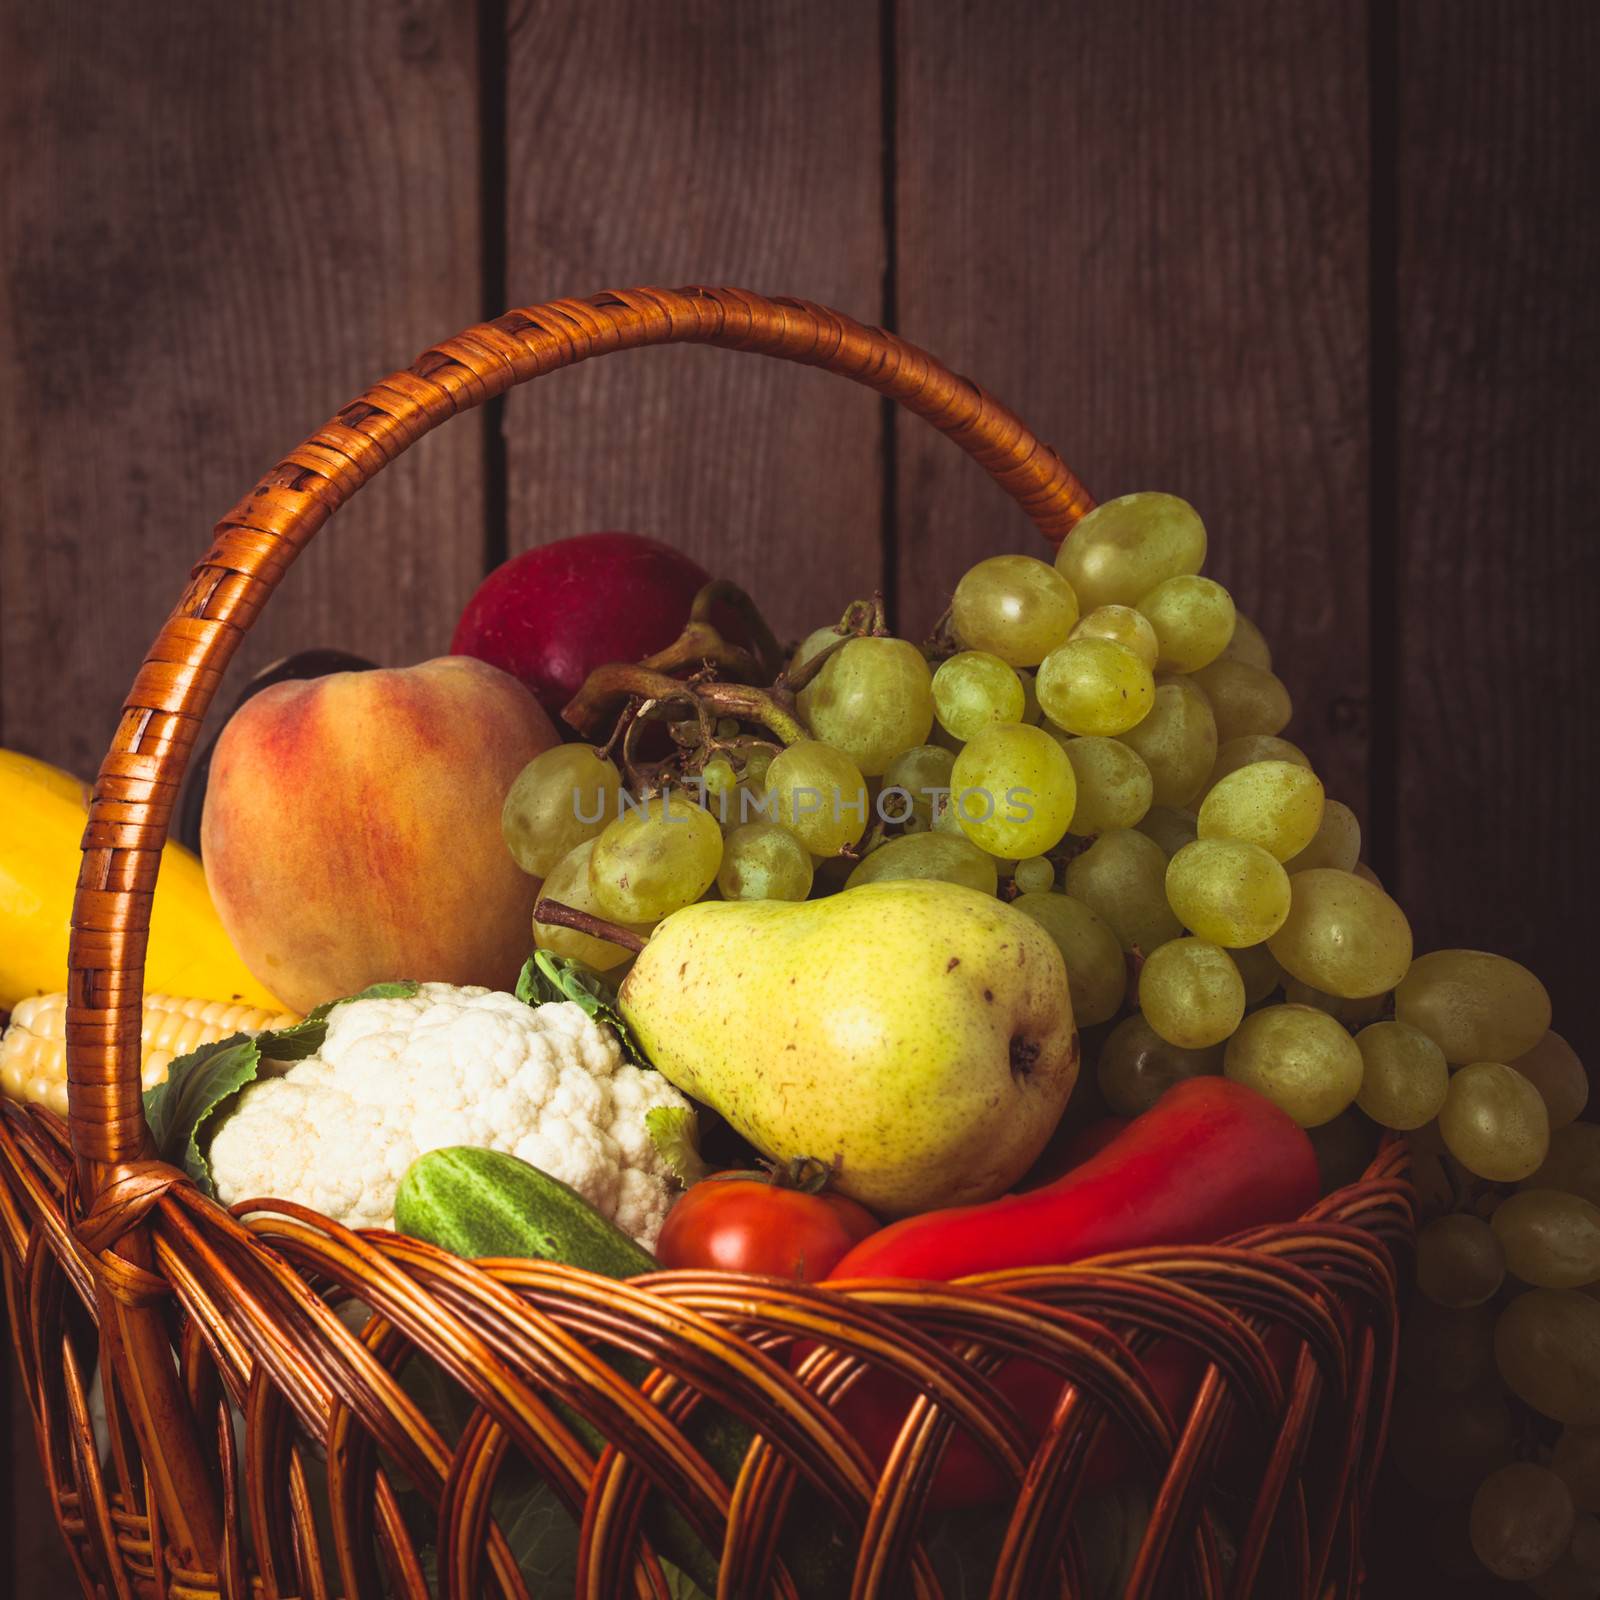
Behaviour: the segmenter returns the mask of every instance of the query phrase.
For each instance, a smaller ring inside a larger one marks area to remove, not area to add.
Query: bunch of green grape
[[[842,623],[807,635],[776,686],[806,736],[787,742],[736,724],[659,793],[632,794],[613,757],[594,745],[563,745],[536,758],[506,798],[506,842],[549,897],[639,934],[701,897],[797,901],[891,878],[937,878],[1005,898],[1048,931],[1061,953],[1085,1051],[1088,1104],[1131,1117],[1185,1077],[1220,1072],[1265,1094],[1312,1134],[1329,1187],[1360,1177],[1384,1129],[1409,1139],[1426,1208],[1393,1435],[1397,1467],[1447,1506],[1459,1566],[1529,1583],[1538,1596],[1600,1596],[1600,1127],[1578,1122],[1588,1078],[1552,1023],[1545,988],[1517,962],[1481,951],[1443,950],[1415,958],[1408,919],[1361,859],[1361,826],[1284,734],[1293,707],[1265,639],[1204,567],[1207,531],[1187,501],[1143,492],[1100,505],[1068,537],[1053,564],[1021,554],[983,559],[959,579],[945,621],[927,646]],[[613,971],[630,959],[627,947],[573,928],[535,925],[536,943]]]
[[[1588,1100],[1588,1074],[1567,1041],[1549,1026],[1549,1000],[1531,972],[1500,956],[1458,949],[1419,957],[1396,993],[1388,1049],[1422,1037],[1447,1060],[1448,1089],[1437,1117],[1409,1134],[1420,1211],[1414,1299],[1405,1312],[1392,1440],[1393,1464],[1420,1495],[1441,1505],[1430,1545],[1443,1576],[1495,1575],[1547,1600],[1600,1597],[1600,1125],[1577,1120]]]

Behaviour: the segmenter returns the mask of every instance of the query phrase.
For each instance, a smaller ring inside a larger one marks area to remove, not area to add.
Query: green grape
[[[1019,668],[1016,673],[1024,691],[1024,708],[1020,720],[1027,725],[1037,726],[1041,723],[1043,715],[1037,696],[1036,687],[1036,675],[1030,670]]]
[[[1554,1446],[1551,1465],[1567,1485],[1578,1510],[1587,1514],[1600,1513],[1600,1427],[1585,1427],[1569,1425],[1563,1428]]]
[[[1364,1071],[1357,1103],[1366,1115],[1384,1127],[1406,1130],[1422,1127],[1436,1117],[1444,1102],[1449,1084],[1449,1071],[1442,1052],[1427,1036],[1401,1022],[1379,1021],[1362,1028],[1355,1041],[1363,1059]]]
[[[1306,1132],[1317,1160],[1321,1189],[1324,1194],[1360,1181],[1370,1165],[1376,1150],[1377,1139],[1372,1125],[1354,1111],[1348,1109],[1337,1117]],[[1240,952],[1234,952],[1236,964]]]
[[[743,752],[744,762],[741,772],[741,782],[754,783],[759,786],[764,785],[766,774],[772,762],[780,752],[776,747],[757,744]]]
[[[1380,889],[1346,872],[1320,867],[1290,877],[1291,901],[1287,918],[1269,940],[1273,955],[1289,975],[1327,994],[1353,999],[1381,994],[1396,987],[1412,962],[1411,928],[1399,906]]]
[[[799,712],[813,735],[847,754],[865,776],[881,776],[896,756],[926,742],[933,723],[934,705],[930,669],[920,650],[906,641],[885,637],[852,638],[826,662],[817,676],[798,693]]]
[[[1508,1064],[1535,1084],[1545,1102],[1552,1129],[1560,1128],[1575,1120],[1587,1103],[1589,1089],[1587,1072],[1570,1044],[1552,1029],[1529,1051]]]
[[[1225,779],[1244,768],[1260,763],[1285,762],[1310,772],[1312,763],[1302,750],[1291,742],[1277,736],[1252,734],[1241,736],[1219,746],[1215,762],[1206,780],[1203,798]]]
[[[1189,678],[1180,675],[1162,680],[1156,686],[1153,705],[1143,721],[1120,736],[1121,740],[1141,756],[1152,774],[1154,802],[1159,805],[1184,809],[1198,796],[1214,764],[1218,748],[1216,723],[1206,697]]]
[[[1169,859],[1187,844],[1194,842],[1197,836],[1197,818],[1194,813],[1160,805],[1151,808],[1135,826],[1158,844]]]
[[[951,605],[951,621],[957,637],[965,647],[992,653],[1014,667],[1032,667],[1066,639],[1078,619],[1078,600],[1069,582],[1056,568],[1027,555],[999,555],[979,562],[964,574],[956,588]]]
[[[1162,581],[1138,600],[1137,609],[1150,622],[1158,640],[1158,664],[1165,670],[1192,672],[1219,658],[1231,639],[1235,624],[1235,606],[1227,590],[1214,580],[1196,575],[1181,575]]]
[[[1200,937],[1229,948],[1259,944],[1282,925],[1290,909],[1290,882],[1280,863],[1257,845],[1231,839],[1201,838],[1179,850],[1171,859],[1164,878],[1168,901],[1184,926]]]
[[[1193,674],[1194,680],[1206,695],[1212,708],[1220,743],[1251,734],[1277,735],[1291,719],[1293,708],[1287,688],[1275,675],[1237,659],[1217,659]]]
[[[1042,854],[1056,845],[1068,830],[1075,804],[1076,782],[1070,762],[1060,744],[1043,730],[1015,723],[990,727],[969,741],[957,757],[952,772],[952,807],[966,836],[993,856],[1015,860]]]
[[[1589,1515],[1577,1520],[1568,1554],[1569,1558],[1582,1574],[1587,1575],[1592,1586],[1600,1572],[1600,1520]]]
[[[1508,1464],[1484,1479],[1474,1495],[1469,1520],[1472,1547],[1481,1562],[1495,1576],[1514,1581],[1527,1581],[1547,1572],[1566,1551],[1574,1530],[1575,1514],[1570,1492],[1559,1477],[1547,1468],[1525,1461]]]
[[[1350,869],[1354,875],[1379,888],[1383,888],[1382,881],[1369,865],[1358,861],[1355,866]]]
[[[1018,673],[999,657],[987,652],[966,650],[950,657],[939,666],[932,678],[932,692],[938,725],[954,738],[965,743],[987,727],[1021,722],[1026,706],[1026,697]]]
[[[1246,1006],[1242,978],[1225,950],[1203,938],[1178,938],[1158,947],[1147,958],[1139,975],[1138,1005],[1147,1022],[1166,1042],[1188,1049],[1203,1049],[1220,1043],[1238,1028]]]
[[[725,789],[726,777],[719,769],[724,757],[708,762],[701,776],[707,783],[708,794],[707,805],[717,817],[725,835],[746,824],[772,820],[765,792],[765,774],[777,751],[767,745],[756,745],[741,750],[739,754],[743,764],[737,770],[737,781],[731,790]]]
[[[1337,800],[1325,799],[1320,822],[1313,838],[1303,849],[1285,863],[1286,869],[1291,875],[1316,868],[1330,868],[1350,873],[1358,866],[1361,843],[1360,822],[1351,809]]]
[[[903,752],[892,761],[883,776],[883,786],[879,799],[880,810],[888,820],[902,820],[908,831],[925,831],[931,826],[934,801],[940,793],[948,792],[955,754],[933,744],[922,744]]]
[[[768,900],[801,901],[809,895],[813,879],[813,867],[809,851],[791,832],[775,823],[752,822],[737,827],[727,836],[716,883],[725,900]]]
[[[1600,1581],[1600,1520],[1592,1516],[1577,1517],[1567,1558],[1579,1576],[1586,1578],[1590,1586],[1587,1600],[1595,1600],[1596,1586]]]
[[[1574,1122],[1552,1131],[1548,1155],[1538,1169],[1519,1188],[1553,1188],[1578,1195],[1600,1207],[1600,1125],[1586,1122]]]
[[[1506,1255],[1494,1230],[1477,1215],[1455,1213],[1437,1218],[1418,1231],[1416,1251],[1416,1274],[1419,1291],[1437,1305],[1459,1310],[1484,1305],[1499,1290],[1506,1274]]]
[[[1388,1007],[1389,996],[1385,994],[1351,999],[1328,994],[1291,977],[1285,977],[1283,984],[1286,999],[1292,1003],[1307,1005],[1326,1012],[1352,1033],[1380,1019]]]
[[[869,799],[862,774],[846,754],[818,741],[802,741],[787,748],[771,761],[765,779],[768,820],[779,822],[795,834],[814,856],[833,856],[847,846],[855,844],[866,830]]]
[[[539,754],[522,769],[507,793],[501,815],[502,834],[510,852],[524,872],[543,878],[580,843],[597,836],[617,814],[622,780],[614,763],[592,745],[563,743]]]
[[[1544,1104],[1533,1085],[1502,1063],[1480,1062],[1461,1067],[1452,1077],[1438,1120],[1440,1133],[1450,1154],[1474,1175],[1499,1183],[1517,1182],[1536,1172],[1549,1150],[1550,1133]]]
[[[959,813],[953,802],[953,796],[947,793],[938,797],[934,802],[930,831],[943,835],[965,838],[965,834],[961,826]]]
[[[653,923],[699,899],[716,879],[723,852],[723,834],[712,816],[681,792],[652,797],[624,811],[596,838],[589,865],[590,885],[595,901],[605,918],[626,923]]]
[[[1088,637],[1068,641],[1045,658],[1036,675],[1036,689],[1043,713],[1060,728],[1073,734],[1110,736],[1126,732],[1146,716],[1154,702],[1155,685],[1150,669],[1127,647],[1103,638]]]
[[[840,642],[846,636],[835,626],[830,625],[811,631],[797,647],[788,665],[787,674],[792,678],[807,661]]]
[[[1495,1308],[1488,1304],[1463,1308],[1445,1307],[1426,1297],[1413,1300],[1402,1320],[1398,1363],[1401,1376],[1406,1380],[1401,1391],[1415,1391],[1429,1408],[1445,1404],[1441,1397],[1479,1392],[1491,1385],[1499,1392],[1494,1350]]]
[[[1234,632],[1227,646],[1222,653],[1223,658],[1238,660],[1262,670],[1271,671],[1272,659],[1270,648],[1256,624],[1241,613],[1236,613]]]
[[[1202,802],[1198,815],[1198,837],[1243,839],[1260,846],[1281,863],[1291,859],[1311,842],[1320,826],[1324,805],[1323,783],[1307,768],[1289,761],[1264,760],[1245,765],[1214,783]]]
[[[1097,736],[1067,737],[1061,741],[1076,778],[1076,802],[1070,830],[1079,837],[1090,837],[1112,829],[1130,828],[1141,822],[1150,808],[1154,785],[1149,770],[1137,754],[1119,740]]]
[[[1100,835],[1092,845],[1067,863],[1064,886],[1067,893],[1089,905],[1112,928],[1125,950],[1149,951],[1183,934],[1182,926],[1166,900],[1164,881],[1167,861],[1158,844],[1134,830],[1112,830]]]
[[[1018,861],[1013,877],[1016,887],[1025,893],[1046,893],[1053,888],[1055,879],[1055,866],[1047,857],[1035,856]]]
[[[1074,1021],[1081,1028],[1108,1021],[1122,1007],[1128,975],[1123,951],[1110,927],[1082,902],[1060,893],[1026,892],[1012,902],[1013,908],[1024,913],[1045,929],[1060,950],[1066,967]]]
[[[1544,1036],[1550,1025],[1551,1007],[1547,990],[1528,969],[1505,957],[1481,951],[1456,949],[1431,952],[1417,959],[1396,992],[1396,1015],[1435,1039],[1452,1063],[1483,1059],[1510,1061],[1528,1053]]]
[[[1055,564],[1070,582],[1082,607],[1087,610],[1110,604],[1135,605],[1139,598],[1167,578],[1200,571],[1206,555],[1206,529],[1192,506],[1178,496],[1144,491],[1107,501],[1086,515],[1063,541]]]
[[[1265,943],[1254,946],[1230,949],[1230,954],[1244,982],[1247,1006],[1253,1006],[1264,1000],[1284,983],[1284,975]]]
[[[1391,1455],[1398,1470],[1412,1486],[1436,1502],[1451,1501],[1470,1494],[1486,1474],[1512,1458],[1515,1432],[1511,1412],[1499,1384],[1483,1383],[1461,1392],[1441,1392],[1414,1384],[1401,1386],[1396,1395],[1391,1427]]]
[[[560,926],[546,925],[537,921],[537,906],[532,930],[535,948],[549,951],[558,956],[579,961],[598,971],[608,971],[632,959],[633,952],[626,947]],[[579,845],[553,867],[544,879],[540,896],[606,920],[611,920],[597,902],[590,886],[590,861],[595,845],[592,839]],[[647,936],[653,924],[644,922],[629,925],[631,932]]]
[[[1536,1288],[1517,1296],[1501,1311],[1495,1327],[1495,1357],[1501,1377],[1511,1392],[1541,1414],[1563,1424],[1600,1425],[1600,1302],[1577,1291]]]
[[[1529,1188],[1509,1196],[1497,1207],[1492,1218],[1492,1229],[1503,1246],[1509,1270],[1525,1282],[1541,1288],[1576,1289],[1600,1280],[1600,1208],[1579,1196],[1551,1189]]]
[[[702,804],[717,820],[725,835],[738,825],[739,789],[739,777],[731,761],[722,755],[706,761],[698,776]]]
[[[1119,1022],[1101,1047],[1096,1067],[1099,1086],[1108,1108],[1114,1115],[1134,1117],[1149,1109],[1169,1087],[1189,1078],[1222,1073],[1222,1046],[1191,1050],[1167,1042],[1139,1012]]]
[[[1266,1096],[1304,1128],[1315,1127],[1334,1118],[1353,1102],[1362,1082],[1362,1056],[1351,1036],[1333,1019],[1313,1008],[1288,1003],[1263,1007],[1246,1017],[1226,1045],[1224,1074]]]
[[[848,888],[875,881],[913,879],[934,879],[963,885],[993,896],[997,892],[998,874],[994,859],[963,836],[928,832],[907,835],[890,841],[869,852],[851,871],[845,883]]]
[[[1132,606],[1107,605],[1099,607],[1083,616],[1069,635],[1069,639],[1102,638],[1122,645],[1131,650],[1153,673],[1157,662],[1159,647],[1155,631],[1148,619]]]

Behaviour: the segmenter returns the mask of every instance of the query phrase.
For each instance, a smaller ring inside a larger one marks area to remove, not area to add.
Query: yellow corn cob
[[[241,1032],[253,1033],[285,1027],[298,1020],[293,1014],[272,1011],[241,1003],[145,994],[141,1031],[143,1088],[148,1089],[164,1080],[170,1061],[203,1045]],[[0,1091],[14,1098],[39,1104],[65,1116],[67,1111],[67,1082],[65,1048],[66,995],[59,993],[22,999],[13,1010],[10,1026],[0,1038]]]

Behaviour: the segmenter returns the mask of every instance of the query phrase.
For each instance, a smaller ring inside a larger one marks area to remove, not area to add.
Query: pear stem
[[[546,898],[540,898],[535,907],[534,921],[547,926],[560,926],[627,949],[637,954],[646,948],[647,939],[628,928],[605,920],[583,910]]]

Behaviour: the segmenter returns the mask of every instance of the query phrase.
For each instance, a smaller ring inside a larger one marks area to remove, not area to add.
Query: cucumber
[[[487,1149],[452,1147],[432,1151],[413,1162],[399,1184],[395,1204],[395,1229],[464,1258],[503,1257],[550,1260],[620,1279],[658,1270],[656,1259],[595,1210],[573,1188],[514,1156]]]
[[[395,1230],[467,1259],[502,1257],[549,1260],[622,1280],[659,1269],[656,1260],[594,1209],[573,1188],[512,1155],[484,1149],[448,1147],[420,1156],[402,1177],[395,1200]],[[817,1523],[834,1518],[803,1479],[797,1485],[779,1548],[803,1595],[818,1596],[848,1593],[848,1547],[838,1528],[820,1529]],[[674,1505],[654,1494],[647,1504],[646,1527],[653,1544],[709,1595],[717,1590],[717,1562]],[[731,1488],[754,1436],[748,1425],[708,1405],[701,1405],[688,1426],[689,1441]],[[602,1350],[602,1358],[629,1383],[640,1385],[652,1369],[649,1362],[622,1351]],[[596,1455],[607,1441],[593,1426],[563,1406],[563,1416]]]

